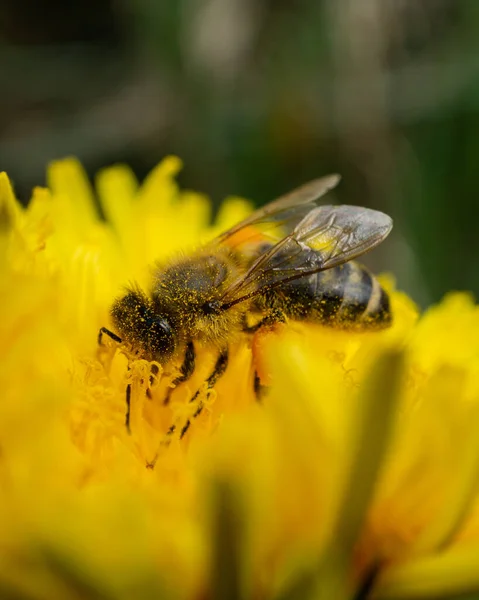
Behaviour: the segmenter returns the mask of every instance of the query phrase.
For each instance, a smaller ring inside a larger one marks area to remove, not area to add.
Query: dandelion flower
[[[449,598],[479,592],[479,519],[477,486],[479,467],[479,309],[468,294],[454,293],[420,317],[413,303],[385,277],[382,282],[390,291],[394,323],[388,330],[372,332],[348,331],[293,322],[259,333],[251,344],[240,340],[232,348],[228,369],[205,400],[204,408],[181,441],[177,435],[161,446],[171,425],[192,418],[188,397],[203,384],[216,357],[207,347],[201,349],[192,379],[174,387],[179,365],[150,363],[105,335],[101,346],[96,342],[99,328],[108,325],[111,303],[128,283],[147,289],[153,263],[164,263],[171,254],[188,251],[246,216],[252,207],[238,197],[226,200],[212,224],[209,200],[198,194],[180,190],[174,179],[181,162],[173,156],[164,160],[140,186],[129,168],[119,166],[100,171],[93,190],[77,160],[69,159],[50,165],[47,189],[36,188],[27,208],[20,207],[6,174],[0,175],[1,400],[0,407],[0,528],[0,598],[159,598],[350,599]],[[251,386],[255,368],[270,387],[264,402],[257,403]],[[129,428],[124,422],[128,389],[130,406]],[[145,468],[161,447],[153,469]],[[171,402],[162,401],[169,389]]]

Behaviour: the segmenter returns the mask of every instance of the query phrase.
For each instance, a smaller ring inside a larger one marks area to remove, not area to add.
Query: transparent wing
[[[337,266],[363,254],[379,244],[388,235],[392,228],[392,219],[383,213],[365,208],[345,205],[339,206],[328,206],[311,208],[308,213],[296,226],[292,232],[257,258],[245,274],[232,283],[223,296],[222,301],[225,308],[289,281]]]
[[[290,233],[305,216],[310,212],[316,201],[337,185],[340,179],[339,175],[334,174],[313,180],[253,212],[250,216],[222,234],[213,241],[214,244],[227,242],[231,247],[237,247],[253,239],[257,239],[259,234],[264,234],[272,239],[281,238]],[[236,235],[241,233],[244,235]]]

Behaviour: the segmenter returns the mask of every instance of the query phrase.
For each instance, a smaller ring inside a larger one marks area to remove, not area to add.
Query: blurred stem
[[[213,485],[214,500],[213,527],[213,536],[214,544],[213,551],[211,580],[212,584],[211,595],[211,600],[240,600],[241,596],[240,589],[240,550],[242,534],[241,517],[239,507],[238,498],[231,485],[226,482],[218,480]]]
[[[358,590],[369,589],[375,581],[369,579],[376,565],[372,564],[371,569],[356,587],[352,586],[352,564],[354,547],[358,538],[374,493],[377,479],[384,460],[390,440],[392,426],[396,412],[403,366],[403,353],[395,350],[386,352],[378,358],[361,391],[358,400],[358,414],[348,443],[347,454],[351,461],[347,465],[341,494],[335,511],[336,519],[319,565],[314,567],[285,594],[280,600],[346,600],[359,599]]]

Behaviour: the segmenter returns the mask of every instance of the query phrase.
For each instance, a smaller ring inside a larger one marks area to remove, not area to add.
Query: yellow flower
[[[27,209],[18,205],[6,174],[0,175],[1,364],[0,379],[0,598],[179,598],[382,599],[451,597],[479,591],[479,507],[478,503],[479,435],[479,309],[467,294],[453,293],[419,319],[413,303],[384,279],[392,298],[394,326],[381,332],[348,332],[294,322],[257,335],[252,345],[241,339],[233,346],[228,370],[208,398],[203,385],[215,359],[213,352],[202,347],[193,379],[173,389],[168,406],[162,403],[180,365],[152,365],[106,335],[98,347],[98,328],[109,325],[109,309],[113,300],[131,281],[146,289],[154,262],[164,263],[173,252],[186,252],[244,217],[251,210],[248,203],[235,197],[224,202],[212,226],[210,204],[204,196],[179,190],[173,178],[181,166],[177,158],[166,158],[140,187],[127,167],[113,167],[98,174],[94,192],[77,161],[69,159],[50,166],[47,189],[36,188]],[[252,384],[255,367],[272,387],[262,403],[255,402]],[[190,397],[198,388],[206,406],[196,419]],[[131,390],[129,431],[125,424],[127,388]],[[190,419],[193,423],[180,441],[178,431]]]

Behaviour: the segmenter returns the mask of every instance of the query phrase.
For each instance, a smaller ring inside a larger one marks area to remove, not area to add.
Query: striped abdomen
[[[387,327],[391,322],[391,317],[389,297],[377,280],[366,268],[356,262],[349,262],[337,267],[289,282],[266,293],[258,302],[260,309],[279,308],[290,318],[328,324],[339,327]]]

